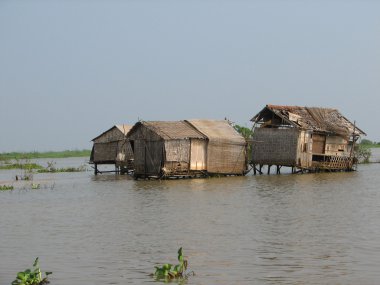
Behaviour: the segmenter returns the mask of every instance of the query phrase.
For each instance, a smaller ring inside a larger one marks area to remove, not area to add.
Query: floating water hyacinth
[[[185,279],[191,274],[195,275],[194,274],[194,272],[186,273],[188,262],[184,259],[182,247],[178,249],[178,258],[179,264],[175,265],[170,264],[168,263],[161,266],[162,267],[156,266],[156,270],[153,276],[157,279],[155,280],[169,281],[175,279]]]
[[[52,272],[45,272],[45,276],[46,277],[42,278],[42,274],[40,269],[39,266],[39,258],[37,257],[33,265],[33,269],[26,269],[25,271],[19,272],[18,271],[16,279],[10,284],[13,285],[41,285],[49,283],[48,278],[47,280],[48,275],[52,274]]]

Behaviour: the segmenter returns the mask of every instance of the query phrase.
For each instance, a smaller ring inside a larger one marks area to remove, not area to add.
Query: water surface
[[[380,181],[380,164],[360,165],[358,172],[293,175],[272,175],[203,179],[159,181],[136,181],[127,176],[103,175],[94,176],[92,172],[45,174],[36,174],[33,179],[41,182],[41,189],[33,190],[16,185],[16,190],[0,192],[0,284],[10,284],[18,271],[31,266],[35,257],[39,256],[42,270],[53,271],[50,284],[152,284],[153,280],[149,275],[157,264],[169,262],[176,263],[176,250],[182,246],[189,261],[189,266],[197,275],[188,279],[188,284],[377,284],[380,279],[380,196],[378,188]],[[57,160],[57,164],[67,166],[77,166],[83,163],[83,159]],[[14,171],[0,171],[0,180],[12,179]]]

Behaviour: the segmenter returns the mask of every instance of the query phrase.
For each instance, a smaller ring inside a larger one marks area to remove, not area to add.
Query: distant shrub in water
[[[47,278],[48,275],[52,274],[52,272],[45,272],[45,276],[46,277],[42,278],[42,274],[40,269],[39,266],[39,261],[37,256],[33,265],[33,269],[27,269],[24,271],[18,272],[17,275],[16,279],[10,284],[13,285],[41,285],[49,283],[48,279]]]
[[[371,149],[363,146],[361,145],[359,145],[357,152],[357,156],[359,163],[368,163],[370,162],[370,158],[372,154]]]

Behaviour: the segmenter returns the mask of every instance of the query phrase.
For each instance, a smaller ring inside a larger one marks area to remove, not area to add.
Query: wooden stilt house
[[[254,122],[254,131],[252,153],[252,162],[255,172],[255,174],[257,169],[261,174],[261,166],[267,165],[269,174],[271,166],[277,166],[277,174],[282,166],[287,166],[292,167],[293,172],[306,170],[313,171],[326,170],[330,171],[345,170],[352,170],[355,165],[355,151],[354,146],[357,139],[365,133],[347,119],[337,109],[308,107],[267,105],[256,115],[250,120]]]
[[[100,135],[93,139],[93,146],[90,159],[90,163],[95,164],[95,174],[102,172],[98,170],[98,165],[105,164],[111,164],[115,165],[115,171],[124,173],[125,172],[129,172],[133,170],[133,152],[129,141],[126,136],[132,127],[128,125],[116,125],[111,128]]]
[[[154,178],[185,177],[206,176],[214,174],[233,175],[244,175],[247,167],[245,161],[245,140],[225,121],[195,120],[189,121],[160,121],[138,122],[127,135],[134,152],[134,174],[136,178]]]

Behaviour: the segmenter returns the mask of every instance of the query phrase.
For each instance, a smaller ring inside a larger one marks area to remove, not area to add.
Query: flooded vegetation
[[[185,284],[376,284],[380,278],[378,267],[380,260],[380,219],[380,194],[378,190],[380,163],[360,165],[357,172],[270,175],[218,178],[154,181],[136,181],[128,175],[94,175],[89,171],[82,172],[40,173],[34,174],[32,181],[14,181],[19,169],[0,170],[0,185],[12,185],[15,189],[8,191],[0,191],[0,215],[1,219],[0,252],[0,284],[10,284],[21,269],[27,268],[37,255],[54,275],[49,279],[52,284],[151,284],[156,281],[151,276],[156,265],[162,269],[163,263],[180,264],[175,254],[180,247],[186,249],[185,256],[196,275],[187,279]],[[56,168],[79,167],[86,162],[85,158],[56,159]],[[31,161],[45,166],[52,159],[40,159]],[[380,155],[375,148],[371,159],[377,161]],[[30,189],[31,183],[40,185],[38,189]]]

